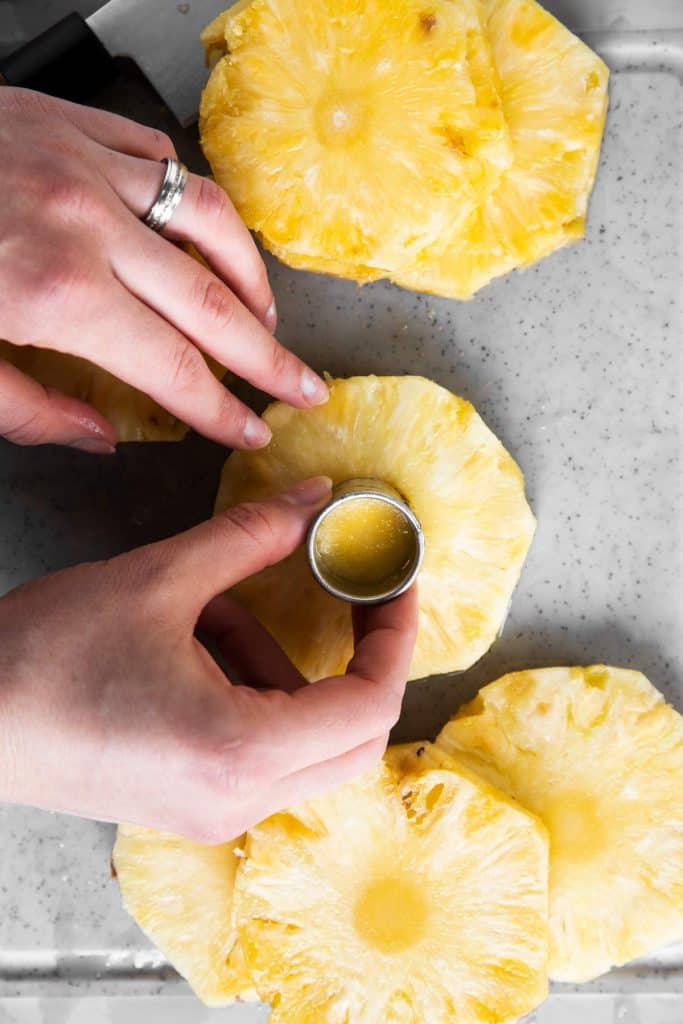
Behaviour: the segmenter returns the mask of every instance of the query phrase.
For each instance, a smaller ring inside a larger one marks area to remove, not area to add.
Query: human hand
[[[236,448],[259,448],[269,441],[270,431],[260,418],[228,392],[206,367],[204,352],[256,386],[299,408],[326,401],[325,382],[273,338],[277,314],[265,267],[252,238],[224,192],[209,179],[190,174],[182,200],[162,238],[140,221],[156,199],[165,168],[158,160],[175,153],[172,141],[162,133],[113,114],[60,101],[29,90],[0,88],[0,140],[5,156],[0,169],[0,337],[19,345],[55,348],[87,359],[152,397],[170,412],[207,436]],[[87,404],[40,386],[0,360],[0,435],[23,444],[58,442],[93,450],[110,448],[116,439],[112,425]],[[172,242],[193,242],[215,272],[206,269]]]
[[[275,500],[232,508],[186,533],[105,562],[78,566],[23,586],[0,599],[0,798],[102,819],[142,824],[210,843],[227,841],[275,811],[307,799],[364,771],[383,755],[389,730],[399,714],[416,632],[417,606],[415,588],[391,603],[366,610],[356,617],[356,650],[346,675],[307,684],[267,632],[249,614],[221,592],[247,576],[288,556],[303,540],[313,514],[329,493],[329,480],[316,477]],[[249,685],[233,685],[194,634],[197,624],[213,637]]]

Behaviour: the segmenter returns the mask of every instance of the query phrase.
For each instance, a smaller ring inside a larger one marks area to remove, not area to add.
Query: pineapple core
[[[387,583],[403,575],[414,557],[415,543],[412,528],[401,511],[386,501],[373,498],[357,498],[341,502],[330,510],[321,521],[316,534],[316,549],[320,566],[326,574],[350,583],[372,585]]]
[[[416,881],[409,878],[382,878],[372,881],[362,892],[354,908],[354,925],[360,937],[372,947],[384,953],[391,953],[407,949],[421,940],[425,932],[428,914],[427,902]]]

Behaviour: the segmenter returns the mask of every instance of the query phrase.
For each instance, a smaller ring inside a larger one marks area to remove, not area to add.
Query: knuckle
[[[9,441],[20,446],[36,445],[46,443],[50,440],[47,425],[40,413],[36,411],[24,413],[20,410],[0,411],[0,434]]]
[[[251,801],[261,785],[266,783],[267,773],[259,758],[249,749],[249,745],[238,740],[226,741],[218,738],[202,740],[200,748],[194,751],[189,759],[192,775],[198,785],[200,794],[213,806],[223,808],[223,821],[247,802]]]
[[[227,752],[219,747],[215,749],[209,749],[201,759],[202,763],[201,774],[205,787],[212,796],[222,794],[224,799],[238,798],[244,795],[246,788],[246,773],[243,766],[244,759],[235,751]]]
[[[151,142],[153,150],[160,158],[164,156],[176,156],[176,149],[174,143],[167,133],[159,129],[149,128]]]
[[[207,220],[221,219],[230,209],[230,202],[225,192],[214,182],[208,178],[202,177],[199,184],[196,201],[196,208],[200,215]]]
[[[1,97],[3,104],[11,110],[26,114],[37,112],[54,114],[55,101],[45,94],[25,88],[6,86],[2,89]]]
[[[223,393],[216,414],[216,423],[233,437],[240,438],[244,436],[249,414],[233,397],[227,389],[223,387]]]
[[[232,535],[236,534],[251,543],[261,546],[275,540],[276,536],[276,526],[271,512],[266,506],[254,503],[235,506],[224,511],[217,517],[217,521],[222,524],[223,529]]]
[[[367,699],[367,704],[363,712],[363,720],[369,723],[374,736],[389,731],[397,722],[400,716],[402,703],[402,694],[391,691],[387,691],[374,683]]]
[[[205,318],[220,330],[228,329],[234,321],[236,309],[235,299],[228,289],[220,282],[208,274],[202,273],[197,276],[194,290],[197,304],[201,310]]]
[[[176,392],[191,392],[198,386],[206,369],[206,365],[197,349],[188,342],[179,339],[169,356],[168,383],[171,389]]]
[[[150,625],[161,625],[166,621],[167,609],[171,606],[177,592],[173,550],[167,542],[162,541],[121,555],[110,562],[119,593],[128,592],[127,600],[144,615],[144,620]]]
[[[273,379],[279,380],[285,377],[291,369],[291,361],[289,352],[280,344],[277,341],[273,340],[269,355],[269,366],[270,374]]]

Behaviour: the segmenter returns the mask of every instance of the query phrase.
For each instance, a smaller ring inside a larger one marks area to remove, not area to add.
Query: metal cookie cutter
[[[418,575],[424,555],[425,544],[423,531],[420,522],[399,492],[383,481],[372,478],[354,478],[338,484],[333,490],[331,499],[318,514],[310,527],[307,539],[307,555],[310,568],[317,582],[331,595],[351,603],[363,605],[378,604],[396,597],[408,589]],[[343,506],[347,506],[351,503],[368,500],[384,502],[400,513],[403,519],[408,540],[408,556],[387,575],[377,580],[359,580],[349,579],[335,572],[320,550],[318,536],[321,525]]]

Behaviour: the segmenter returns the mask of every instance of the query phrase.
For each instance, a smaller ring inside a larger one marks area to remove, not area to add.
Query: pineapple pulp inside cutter
[[[310,568],[320,585],[332,595],[352,603],[373,604],[396,597],[410,586],[419,571],[424,551],[424,537],[420,523],[399,492],[383,481],[370,478],[358,478],[346,481],[334,488],[331,499],[314,520],[308,535],[307,550]]]

